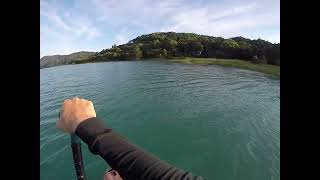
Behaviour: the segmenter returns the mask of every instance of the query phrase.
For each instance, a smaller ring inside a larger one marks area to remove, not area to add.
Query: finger
[[[86,103],[90,105],[93,105],[92,101],[88,100],[86,100]]]
[[[72,100],[68,98],[64,100],[64,103],[67,103],[71,101]]]
[[[71,99],[65,99],[63,103],[62,107],[66,105],[67,104],[71,103]]]
[[[74,100],[79,100],[81,99],[77,96],[75,96],[71,99]]]

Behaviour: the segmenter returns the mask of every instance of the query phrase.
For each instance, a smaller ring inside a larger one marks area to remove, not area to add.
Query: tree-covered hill
[[[220,37],[216,37],[204,35],[200,35],[193,33],[158,32],[139,36],[125,44],[117,46],[113,44],[112,48],[105,49],[90,57],[87,61],[99,61],[122,60],[140,59],[159,58],[184,57],[222,58],[227,59],[240,59],[258,63],[280,65],[280,43],[275,44],[261,39],[253,40],[241,37],[236,37],[227,39]]]

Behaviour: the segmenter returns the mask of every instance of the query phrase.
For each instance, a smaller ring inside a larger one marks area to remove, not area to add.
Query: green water
[[[40,129],[40,176],[42,180],[51,179],[76,179],[72,160],[69,136],[56,129],[55,124],[61,104],[64,99],[77,95],[93,101],[98,117],[104,119],[106,123],[116,131],[138,145],[174,165],[210,179],[233,180],[276,180],[280,178],[280,80],[258,73],[250,71],[216,66],[206,66],[175,64],[152,61],[144,62],[114,62],[61,66],[40,70],[41,77],[40,86],[41,90],[40,105],[41,112]],[[83,152],[86,174],[90,180],[100,180],[108,166],[100,157],[92,155],[84,144]]]

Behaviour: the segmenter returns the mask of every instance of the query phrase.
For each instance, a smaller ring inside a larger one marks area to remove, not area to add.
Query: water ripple
[[[256,72],[231,68],[225,68],[218,66],[206,66],[171,64],[154,61],[146,62],[115,62],[62,66],[40,70],[40,153],[41,179],[63,179],[69,172],[63,169],[70,169],[72,165],[62,160],[66,153],[70,153],[68,149],[69,145],[68,135],[57,130],[55,125],[60,107],[65,98],[69,98],[75,95],[93,100],[97,115],[122,134],[142,146],[175,164],[179,167],[183,167],[212,179],[253,179],[280,179],[280,80]],[[85,161],[85,169],[92,179],[101,179],[97,167],[100,161]],[[59,161],[61,172],[53,174],[54,164]],[[84,145],[83,152],[86,157],[91,155]],[[172,149],[184,149],[177,154]]]

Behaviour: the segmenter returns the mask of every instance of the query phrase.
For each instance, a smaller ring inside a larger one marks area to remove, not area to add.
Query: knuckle
[[[71,100],[69,99],[65,99],[63,103],[66,104],[71,102]]]
[[[93,105],[92,101],[89,101],[88,99],[87,104],[92,106]]]

